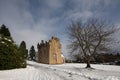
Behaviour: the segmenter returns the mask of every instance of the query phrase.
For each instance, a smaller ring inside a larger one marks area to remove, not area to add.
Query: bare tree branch
[[[71,42],[69,46],[69,49],[70,47],[72,53],[77,53],[82,54],[88,66],[86,67],[90,67],[90,59],[96,55],[96,54],[101,52],[105,52],[109,50],[107,47],[107,44],[115,40],[110,36],[113,34],[119,30],[120,29],[116,29],[116,27],[114,25],[108,24],[104,21],[101,21],[97,19],[92,19],[88,20],[89,21],[82,23],[84,22],[79,21],[81,22],[72,22],[72,24],[67,28],[68,30],[68,34]]]

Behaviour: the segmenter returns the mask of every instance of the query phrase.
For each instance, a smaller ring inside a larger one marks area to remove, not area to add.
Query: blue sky
[[[26,41],[28,49],[33,45],[36,47],[36,44],[42,40],[48,40],[53,36],[59,37],[61,41],[63,47],[63,51],[64,55],[67,55],[66,44],[67,46],[67,37],[65,31],[66,33],[66,26],[68,26],[70,24],[71,20],[77,20],[79,19],[86,20],[93,17],[102,18],[110,21],[114,23],[118,26],[120,25],[120,0],[0,0],[0,25],[4,24],[9,28],[16,43],[19,44],[22,40]]]

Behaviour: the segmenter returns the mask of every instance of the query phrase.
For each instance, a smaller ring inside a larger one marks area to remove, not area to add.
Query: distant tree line
[[[112,62],[119,61],[120,59],[120,55],[118,54],[98,54],[95,58],[94,62],[99,63],[103,63]]]
[[[91,63],[106,63],[118,61],[120,60],[120,54],[119,53],[115,54],[103,53],[99,54],[97,54],[91,61]],[[79,58],[80,54],[75,54],[77,55],[73,55],[74,60],[71,62],[79,63],[83,63],[84,61],[85,60],[81,57],[80,56]],[[69,62],[70,62],[70,60],[66,61]]]

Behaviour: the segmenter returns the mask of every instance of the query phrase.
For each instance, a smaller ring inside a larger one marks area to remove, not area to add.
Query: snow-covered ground
[[[28,61],[28,65],[27,68],[23,69],[19,69],[7,70],[0,71],[0,80],[120,80],[120,66],[108,65],[101,65],[95,64],[91,66],[95,69],[85,69],[86,64],[80,64],[72,63],[68,64],[52,65],[42,64]]]

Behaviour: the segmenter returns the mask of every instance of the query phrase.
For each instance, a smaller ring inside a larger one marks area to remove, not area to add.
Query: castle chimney
[[[54,39],[53,35],[52,38],[53,39]]]
[[[39,46],[40,46],[38,42],[37,47],[39,50]]]
[[[44,40],[41,40],[41,44],[44,44]]]

